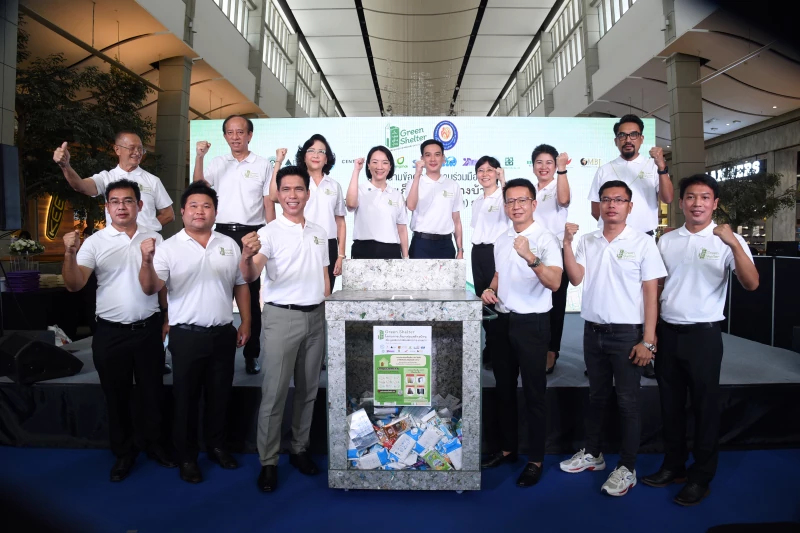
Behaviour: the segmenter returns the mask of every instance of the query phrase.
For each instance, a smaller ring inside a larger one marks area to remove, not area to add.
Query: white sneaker
[[[588,469],[589,470],[604,470],[606,466],[602,453],[596,458],[591,454],[585,453],[585,449],[581,449],[569,459],[561,462],[560,465],[561,470],[570,473],[578,473]]]
[[[631,472],[624,466],[615,468],[601,488],[601,492],[604,492],[609,495],[614,496],[623,496],[628,492],[630,488],[635,487],[637,482],[636,475],[636,471]]]

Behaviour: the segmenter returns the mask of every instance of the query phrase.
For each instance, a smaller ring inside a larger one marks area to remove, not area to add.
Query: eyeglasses
[[[492,167],[491,167],[487,169],[479,169],[477,172],[477,174],[492,174],[496,173],[496,169]]]
[[[127,207],[130,207],[136,204],[135,200],[131,198],[127,198],[120,200],[115,198],[108,201],[108,204],[116,208],[123,204]]]
[[[600,202],[604,204],[611,204],[618,205],[630,202],[630,200],[628,199],[618,197],[614,198],[606,197],[601,197]]]
[[[521,207],[525,206],[528,202],[533,200],[533,198],[527,197],[522,197],[520,198],[511,198],[504,201],[505,205],[514,207],[513,206],[518,203]]]
[[[312,148],[308,148],[310,149],[307,149],[306,154],[311,155],[317,153],[324,156],[325,154],[326,156],[326,150],[322,149],[320,150],[316,150]]]
[[[635,131],[633,132],[627,133],[621,132],[617,133],[616,138],[617,140],[622,141],[626,140],[626,138],[630,138],[630,139],[635,141],[642,137],[642,133]]]
[[[127,150],[132,153],[139,153],[143,155],[147,153],[147,150],[142,146],[138,146],[132,147],[121,145],[114,145],[118,147],[126,149]]]

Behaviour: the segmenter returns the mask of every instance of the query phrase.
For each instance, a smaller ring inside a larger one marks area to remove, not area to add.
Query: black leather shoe
[[[225,469],[236,469],[239,465],[235,458],[226,451],[219,448],[213,448],[207,452],[208,459],[218,464]]]
[[[118,458],[116,461],[110,472],[110,482],[119,482],[125,479],[129,474],[135,461],[135,455],[129,455]]]
[[[533,463],[528,463],[520,475],[516,483],[517,487],[529,487],[535,485],[540,480],[542,473],[541,467]]]
[[[179,465],[180,473],[180,478],[184,481],[194,484],[202,482],[202,474],[196,462],[192,461],[193,462],[184,462]]]
[[[683,506],[693,506],[699,504],[704,498],[710,494],[710,489],[708,485],[702,485],[698,483],[690,481],[685,485],[673,500],[676,503]]]
[[[246,361],[245,368],[247,374],[254,375],[259,373],[261,369],[260,363],[258,358],[246,358],[245,361]]]
[[[514,463],[517,461],[518,457],[517,453],[515,452],[505,455],[501,452],[497,452],[497,453],[489,455],[485,460],[481,462],[481,468],[484,469],[494,468],[499,466],[504,463]]]
[[[656,376],[654,368],[652,361],[650,362],[644,366],[643,373],[644,377],[650,379],[656,379]]]
[[[172,373],[172,369],[169,363],[165,363],[162,371],[162,375],[167,375]]]
[[[653,474],[641,478],[643,483],[651,487],[662,488],[674,483],[685,483],[687,479],[686,471],[684,470],[679,471],[663,468],[660,469],[660,470]]]
[[[559,352],[555,352],[555,356],[553,366],[546,369],[546,374],[548,375],[553,373],[556,366],[557,361],[559,357]]]
[[[302,474],[312,476],[310,475],[315,475],[319,472],[318,468],[311,458],[307,451],[299,454],[290,454],[290,464],[299,470]]]
[[[277,489],[278,480],[277,475],[277,465],[269,465],[267,466],[262,466],[257,482],[258,488],[264,492],[271,492]]]
[[[167,468],[174,468],[178,466],[177,462],[171,458],[170,454],[162,447],[158,446],[150,449],[147,454],[148,458],[149,458],[157,462],[158,465]]]

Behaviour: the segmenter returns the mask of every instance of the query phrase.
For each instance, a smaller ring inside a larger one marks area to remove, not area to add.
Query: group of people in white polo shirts
[[[145,151],[137,135],[124,131],[114,140],[120,167],[82,180],[70,166],[66,142],[53,155],[75,190],[106,197],[107,226],[81,243],[77,232],[65,236],[64,281],[70,290],[80,290],[93,271],[98,277],[97,310],[98,330],[93,341],[93,356],[108,404],[111,447],[117,458],[110,479],[120,481],[130,473],[137,453],[130,413],[132,376],[143,391],[141,407],[151,422],[142,432],[147,454],[164,467],[180,467],[180,478],[195,484],[203,479],[197,463],[199,397],[205,394],[204,441],[209,458],[226,469],[239,466],[225,446],[225,414],[232,384],[235,348],[243,346],[247,373],[256,374],[264,367],[257,443],[262,467],[256,483],[263,492],[276,490],[282,418],[290,381],[295,382],[290,463],[307,476],[319,472],[308,452],[310,427],[325,350],[323,300],[331,293],[345,257],[345,211],[355,212],[353,259],[463,258],[460,186],[441,173],[445,148],[436,139],[423,142],[413,178],[402,191],[389,185],[396,166],[390,149],[378,145],[356,161],[346,193],[330,175],[336,157],[324,136],[315,134],[297,149],[294,165],[283,166],[287,150],[278,148],[274,164],[248,150],[254,123],[236,114],[223,121],[223,135],[231,151],[204,164],[211,143],[197,142],[194,181],[180,198],[184,230],[164,241],[156,232],[173,217],[170,199],[159,180],[138,167]],[[583,284],[584,354],[591,393],[585,447],[559,466],[571,474],[606,467],[599,443],[609,405],[616,399],[621,425],[620,459],[600,490],[621,497],[637,484],[635,464],[640,437],[638,390],[644,369],[654,360],[664,423],[665,459],[659,471],[641,480],[655,487],[686,482],[674,501],[683,505],[697,505],[708,493],[717,463],[718,388],[722,350],[720,330],[729,269],[748,291],[758,287],[758,275],[745,242],[728,227],[711,221],[719,196],[715,180],[703,173],[680,181],[680,204],[687,224],[655,241],[659,202],[672,203],[673,187],[661,148],[640,155],[644,125],[638,117],[626,114],[614,126],[614,140],[621,156],[597,169],[589,197],[599,229],[576,237],[580,227],[567,221],[571,195],[567,173],[568,155],[542,143],[531,154],[535,180],[506,178],[498,160],[486,155],[474,168],[484,194],[472,204],[472,266],[475,291],[499,316],[486,324],[485,361],[496,377],[498,431],[502,450],[483,459],[484,469],[517,460],[517,378],[522,376],[529,457],[516,485],[530,487],[541,479],[546,426],[546,375],[554,370],[559,354],[568,284]],[[175,418],[172,439],[179,457],[173,461],[160,430],[161,344],[168,332],[174,370]],[[690,391],[696,421],[693,465],[687,469],[685,401]],[[233,327],[231,296],[239,308],[241,326]],[[263,310],[260,301],[262,272],[265,278]]]

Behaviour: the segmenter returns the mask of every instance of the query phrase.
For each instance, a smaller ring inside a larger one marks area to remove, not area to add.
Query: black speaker
[[[21,228],[21,207],[18,147],[0,143],[0,230],[15,230]]]
[[[0,375],[7,376],[15,382],[22,384],[30,384],[42,381],[75,375],[83,368],[83,362],[68,352],[54,345],[33,339],[28,336],[18,333],[13,333],[3,339],[0,345]]]

